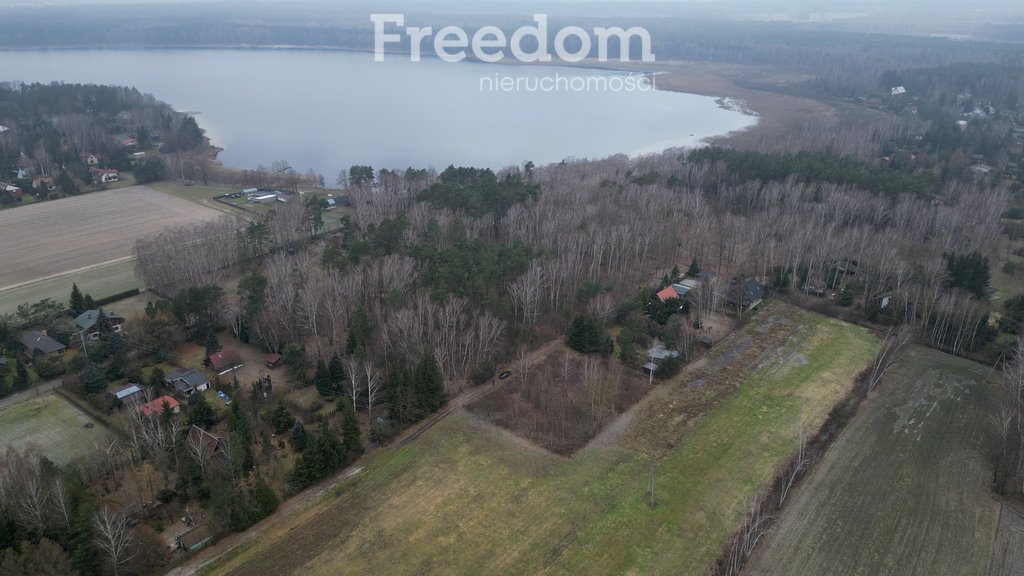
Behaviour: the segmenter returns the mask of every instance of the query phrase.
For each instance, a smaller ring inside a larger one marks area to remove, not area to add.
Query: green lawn
[[[9,445],[21,450],[32,443],[38,446],[46,457],[58,464],[67,464],[79,458],[88,457],[99,447],[105,446],[112,437],[111,433],[103,426],[58,396],[47,394],[0,410],[0,449],[6,449]]]
[[[142,281],[136,276],[134,259],[126,259],[112,264],[105,264],[35,282],[0,292],[0,314],[14,312],[18,305],[28,302],[35,302],[47,298],[57,301],[66,302],[69,296],[72,284],[76,283],[83,292],[91,294],[96,299],[102,298],[143,286]]]
[[[987,368],[930,350],[918,349],[887,377],[878,395],[868,401],[832,447],[782,515],[781,523],[744,573],[753,576],[810,576],[825,573],[836,576],[961,576],[986,574],[997,524],[998,504],[991,496],[992,471],[985,453],[998,373],[986,384]]]
[[[750,497],[773,476],[777,466],[793,449],[800,419],[815,425],[850,387],[854,377],[871,358],[878,341],[861,329],[773,302],[742,331],[724,339],[711,354],[674,381],[660,386],[631,411],[615,438],[602,437],[567,460],[549,453],[460,410],[405,447],[390,447],[368,456],[365,469],[311,508],[270,527],[261,537],[208,571],[215,574],[639,574],[703,574],[735,526]],[[657,508],[649,508],[645,494],[651,462],[656,463]]]

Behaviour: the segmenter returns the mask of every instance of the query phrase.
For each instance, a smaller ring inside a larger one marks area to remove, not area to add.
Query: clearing
[[[70,284],[80,276],[87,282],[94,275],[100,281],[113,275],[127,278],[133,246],[137,239],[169,227],[217,218],[221,213],[143,186],[136,186],[34,204],[0,212],[0,228],[3,232],[4,249],[0,258],[0,297],[8,309],[6,292],[30,287],[31,295],[37,294],[33,284],[64,283],[64,292],[70,291]],[[115,287],[104,281],[104,287],[113,292],[129,289],[134,286]],[[110,294],[96,290],[93,296],[102,297]]]
[[[825,572],[835,576],[880,575],[962,576],[986,574],[996,534],[999,505],[991,496],[992,473],[986,451],[998,372],[985,382],[990,369],[931,350],[916,347],[887,377],[876,395],[869,399],[804,483],[782,515],[780,523],[745,571],[749,575],[816,575]],[[995,574],[1022,574],[1020,563],[1013,569]]]
[[[773,302],[672,382],[663,383],[608,428],[622,430],[614,437],[592,442],[571,458],[563,458],[459,408],[411,442],[378,450],[365,458],[363,472],[344,481],[319,500],[259,529],[260,533],[205,568],[207,574],[532,574],[536,573],[703,574],[737,524],[751,496],[772,478],[778,465],[794,448],[799,418],[813,424],[822,422],[831,407],[851,389],[855,376],[872,358],[878,341],[866,330]],[[649,507],[646,491],[651,464],[656,464],[656,508]]]
[[[46,457],[58,464],[65,465],[77,459],[89,456],[99,447],[105,446],[112,437],[111,433],[101,424],[60,397],[51,393],[16,404],[0,410],[0,449],[6,449],[9,445],[21,450],[32,443],[38,446]]]

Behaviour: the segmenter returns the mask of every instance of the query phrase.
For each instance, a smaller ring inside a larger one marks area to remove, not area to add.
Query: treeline
[[[791,178],[800,183],[830,183],[853,186],[872,193],[894,198],[906,193],[919,198],[930,198],[937,189],[938,180],[931,172],[908,172],[822,152],[768,153],[736,150],[714,147],[704,147],[691,152],[686,156],[689,162],[721,163],[724,167],[721,176],[735,186],[749,181],[772,182],[782,182]]]

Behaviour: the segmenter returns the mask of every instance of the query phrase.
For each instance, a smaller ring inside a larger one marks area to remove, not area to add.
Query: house
[[[676,291],[672,286],[668,286],[657,293],[656,296],[663,303],[670,299],[674,299],[679,297]]]
[[[29,331],[24,333],[20,337],[20,342],[24,345],[29,356],[32,357],[39,355],[47,356],[63,354],[66,348],[66,346],[50,337],[45,332]]]
[[[0,182],[0,192],[5,192],[11,197],[15,199],[20,199],[23,195],[23,190],[19,187],[15,185],[3,182]]]
[[[766,293],[765,287],[754,278],[749,278],[741,284],[734,283],[730,286],[725,299],[726,303],[732,306],[737,306],[743,310],[748,310],[757,306],[762,300]]]
[[[129,148],[133,148],[138,146],[138,140],[133,137],[127,137],[122,139],[120,143],[122,147]]]
[[[243,366],[240,356],[236,350],[232,349],[225,349],[211,355],[204,360],[204,365],[220,373]]]
[[[677,358],[680,356],[679,352],[666,349],[663,345],[658,345],[648,350],[648,362],[644,364],[643,368],[645,372],[652,373],[656,370],[659,364],[664,360],[668,358]]]
[[[333,197],[328,199],[324,201],[324,206],[325,210],[331,210],[337,208],[343,207],[347,207],[351,206],[351,202],[347,196],[342,195],[342,196]]]
[[[212,455],[218,452],[221,448],[223,442],[221,438],[213,435],[196,425],[192,425],[188,435],[188,445],[197,447],[202,450],[202,454],[207,455]]]
[[[7,126],[1,125],[0,126],[0,134],[2,134],[9,131],[10,130]]]
[[[95,154],[88,152],[82,152],[80,156],[81,161],[88,166],[98,166],[102,159],[102,155]]]
[[[282,360],[282,356],[280,354],[272,353],[265,356],[265,363],[267,367],[273,369],[280,365]]]
[[[98,339],[100,335],[96,328],[99,318],[100,311],[95,309],[84,312],[75,319],[75,323],[83,337],[87,337],[92,340]],[[113,331],[119,333],[122,331],[125,319],[109,311],[103,311],[103,315],[107,318]]]
[[[891,89],[891,96],[900,96],[906,94],[907,91],[904,86],[897,86],[892,88]]]
[[[211,543],[213,539],[212,533],[205,527],[197,527],[186,533],[175,538],[178,547],[182,550],[188,552],[195,552],[200,550]]]
[[[173,397],[165,395],[139,406],[138,410],[146,417],[153,416],[160,416],[164,414],[165,410],[169,410],[174,414],[180,413],[180,403]]]
[[[972,172],[977,176],[985,176],[989,174],[993,171],[993,168],[985,164],[976,164],[971,167]]]
[[[144,392],[138,384],[130,384],[109,391],[109,394],[119,401],[125,404],[132,404],[141,401],[144,397]]]
[[[119,172],[115,169],[104,169],[92,167],[90,171],[92,178],[94,184],[104,184],[112,182],[117,182],[119,179]]]
[[[202,392],[209,389],[210,383],[208,379],[195,369],[176,369],[165,376],[165,383],[176,392],[184,396],[190,396],[196,392]]]
[[[275,194],[265,194],[261,195],[255,195],[249,198],[248,202],[253,203],[266,204],[275,202],[278,200],[278,196]]]
[[[33,189],[38,191],[43,190],[50,192],[55,191],[56,189],[54,178],[49,176],[34,178],[32,185]]]

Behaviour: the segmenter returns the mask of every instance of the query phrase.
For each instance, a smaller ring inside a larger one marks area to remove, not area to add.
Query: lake
[[[597,158],[619,153],[636,154],[698,144],[702,139],[753,126],[757,118],[718,105],[715,98],[653,90],[639,78],[597,70],[473,63],[452,64],[434,60],[412,63],[407,56],[389,55],[384,63],[374,63],[372,54],[322,50],[206,49],[198,50],[62,50],[0,51],[0,79],[39,82],[57,81],[135,86],[182,111],[193,113],[214,144],[225,149],[218,158],[230,167],[251,168],[284,159],[301,172],[313,168],[332,182],[340,168],[362,163],[381,168],[432,167],[441,170],[450,164],[498,168],[531,160],[540,165],[568,158]],[[633,90],[619,89],[631,81]]]

